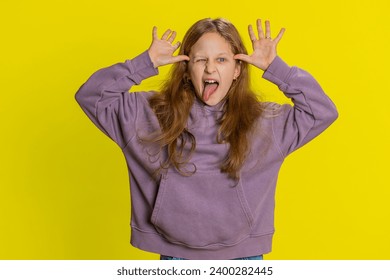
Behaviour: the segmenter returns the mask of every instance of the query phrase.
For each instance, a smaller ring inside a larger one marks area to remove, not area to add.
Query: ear
[[[234,76],[234,80],[236,80],[239,76],[241,72],[241,62],[239,61],[237,61],[235,68],[234,74],[233,78]]]
[[[183,76],[184,81],[187,83],[191,81],[190,75],[186,72],[185,72]]]

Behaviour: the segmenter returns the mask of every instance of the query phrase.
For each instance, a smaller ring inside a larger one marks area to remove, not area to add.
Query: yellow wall
[[[273,252],[266,259],[390,259],[390,254],[389,125],[390,84],[388,75],[390,24],[385,0],[358,1],[348,0],[315,1],[311,0],[247,1],[108,1],[74,0],[50,1],[2,0],[0,6],[1,41],[0,46],[0,132],[0,259],[157,259],[157,255],[140,251],[129,245],[129,192],[126,164],[119,148],[92,125],[75,102],[74,94],[82,83],[96,70],[139,54],[149,46],[152,26],[157,25],[160,29],[175,28],[180,39],[191,24],[200,18],[221,16],[232,20],[247,41],[246,26],[257,18],[270,19],[274,33],[284,26],[287,30],[278,50],[281,57],[291,65],[297,65],[312,73],[337,105],[341,116],[325,133],[287,159],[281,171],[277,192],[276,229]],[[264,81],[255,81],[259,90],[267,93],[267,99],[285,102],[276,87]],[[165,66],[161,75],[148,81],[143,87],[157,87],[167,70]]]

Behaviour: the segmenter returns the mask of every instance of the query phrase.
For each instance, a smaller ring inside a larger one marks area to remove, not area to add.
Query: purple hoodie
[[[225,173],[220,173],[220,166],[227,154],[229,145],[217,143],[218,119],[222,113],[220,104],[212,107],[206,105],[196,99],[189,116],[187,128],[196,138],[196,149],[187,168],[191,171],[196,165],[196,172],[190,176],[182,176],[174,168],[170,168],[157,177],[153,173],[160,167],[160,162],[165,161],[167,153],[144,140],[153,132],[159,129],[158,120],[149,105],[148,100],[155,92],[128,93],[129,89],[134,85],[151,76],[158,74],[158,70],[154,68],[147,51],[132,59],[100,70],[93,74],[76,94],[76,100],[93,123],[120,146],[126,158],[129,173],[131,190],[131,244],[143,250],[171,256],[189,259],[230,259],[270,253],[274,231],[275,189],[279,170],[286,156],[315,137],[328,127],[338,116],[335,106],[310,74],[296,67],[290,67],[277,56],[262,76],[273,83],[293,101],[294,105],[270,103],[264,103],[265,113],[256,123],[251,141],[250,152],[240,172],[240,180],[230,180]]]

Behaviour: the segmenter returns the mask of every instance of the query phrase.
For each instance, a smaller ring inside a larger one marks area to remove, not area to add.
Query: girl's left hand
[[[250,38],[252,42],[253,49],[253,53],[251,55],[241,54],[236,54],[233,59],[238,59],[253,65],[265,71],[272,62],[277,55],[277,50],[276,52],[277,45],[281,39],[286,29],[282,28],[276,38],[274,39],[271,38],[270,22],[267,19],[265,22],[265,35],[262,28],[262,24],[260,19],[258,19],[257,24],[258,38],[257,38],[253,29],[252,25],[249,25],[248,30]]]

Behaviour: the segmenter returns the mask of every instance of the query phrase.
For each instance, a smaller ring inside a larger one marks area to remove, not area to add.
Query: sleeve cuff
[[[128,67],[130,71],[130,72],[133,76],[133,78],[137,83],[137,84],[141,83],[141,81],[145,79],[158,74],[159,72],[157,68],[154,68],[153,64],[147,51],[145,51],[136,57],[130,60],[126,60],[125,63]]]
[[[279,56],[276,56],[272,63],[269,66],[263,74],[263,78],[279,86],[287,82],[289,75],[290,77],[290,72],[292,68],[292,67],[288,66]]]

